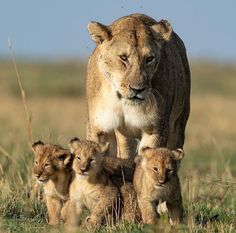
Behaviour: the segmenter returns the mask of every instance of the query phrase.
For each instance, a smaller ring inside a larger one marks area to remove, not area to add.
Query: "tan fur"
[[[103,166],[104,158],[104,153],[101,149],[97,143],[90,141],[75,141],[75,140],[71,142],[71,147],[75,155],[73,163],[73,168],[75,172],[75,176],[71,184],[70,189],[70,201],[63,210],[62,213],[63,218],[68,226],[76,226],[80,224],[81,220],[81,215],[85,207],[89,210],[90,214],[86,221],[90,225],[94,226],[98,226],[105,222],[109,224],[112,220],[111,216],[116,206],[119,195],[118,189],[114,185],[109,178],[109,176],[105,170]]]
[[[71,181],[72,173],[71,164],[72,166],[72,156],[69,151],[57,145],[49,144],[45,144],[39,140],[32,145],[32,149],[35,155],[34,170],[34,175],[37,181],[43,186],[46,202],[48,213],[49,220],[49,224],[54,225],[58,224],[60,220],[61,216],[61,210],[63,206],[69,197],[69,186]]]
[[[162,20],[158,22],[147,16],[139,14],[134,14],[119,19],[108,26],[95,22],[89,22],[88,29],[93,39],[97,45],[89,60],[86,88],[88,104],[88,114],[87,139],[93,140],[99,143],[103,143],[110,142],[110,154],[116,155],[122,158],[132,158],[136,153],[137,139],[141,141],[139,148],[147,146],[153,148],[159,147],[178,148],[182,148],[184,143],[184,135],[186,123],[189,115],[190,95],[190,73],[184,44],[174,31],[168,21]]]
[[[148,148],[141,150],[141,159],[137,163],[134,176],[134,186],[137,193],[138,202],[142,217],[142,222],[149,224],[154,224],[158,217],[157,208],[158,203],[165,202],[169,213],[171,225],[177,224],[181,222],[183,217],[183,212],[181,192],[180,184],[179,179],[177,173],[178,169],[177,165],[177,161],[181,160],[183,156],[183,151],[180,149],[176,151],[172,151],[166,148],[152,149]]]

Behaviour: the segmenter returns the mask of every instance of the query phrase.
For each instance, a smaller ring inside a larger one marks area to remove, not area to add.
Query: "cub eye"
[[[46,168],[50,166],[51,165],[47,163],[43,166]]]
[[[153,171],[157,173],[158,172],[158,168],[157,167],[153,167]]]
[[[35,162],[34,162],[36,166],[38,164],[36,160]]]
[[[66,157],[66,154],[62,154],[64,155],[60,155],[58,158],[58,159],[63,161]]]
[[[77,155],[77,160],[80,161],[82,159],[78,156]]]
[[[154,59],[154,56],[150,56],[146,58],[146,63],[147,65],[151,63]]]
[[[128,58],[127,55],[123,54],[121,55],[120,56],[121,60],[125,62],[129,59]]]
[[[93,157],[92,159],[91,157],[89,161],[90,163],[94,161]]]
[[[173,170],[167,169],[166,174],[167,172],[167,175],[171,176],[173,174]]]

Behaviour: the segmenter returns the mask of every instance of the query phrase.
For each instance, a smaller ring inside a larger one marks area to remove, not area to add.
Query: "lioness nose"
[[[131,90],[132,90],[137,94],[143,92],[145,90],[146,86],[139,87],[135,87],[129,86]]]

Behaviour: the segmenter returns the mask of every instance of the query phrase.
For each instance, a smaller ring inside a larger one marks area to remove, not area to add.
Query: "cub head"
[[[88,25],[88,30],[96,44],[99,52],[98,63],[101,74],[110,81],[119,99],[123,100],[130,103],[141,103],[151,95],[151,80],[157,69],[160,60],[162,44],[170,39],[172,32],[172,28],[166,19],[151,25],[144,24],[135,14],[119,19],[109,26],[106,26],[97,22],[90,22]]]
[[[109,147],[109,144],[107,144],[103,147],[96,143],[92,141],[87,140],[83,141],[81,141],[77,138],[75,138],[71,140],[69,145],[71,149],[71,153],[75,154],[74,155],[73,168],[76,173],[81,175],[88,176],[97,172],[101,170],[104,156]]]
[[[184,154],[182,149],[172,150],[165,148],[152,149],[150,148],[142,148],[140,153],[141,155],[141,164],[146,173],[150,179],[151,179],[155,186],[163,186],[177,175],[178,168],[178,164],[177,163],[183,158]]]
[[[57,178],[58,172],[62,171],[69,170],[71,169],[72,157],[71,153],[67,150],[58,145],[48,144],[46,144],[40,141],[36,142],[32,144],[32,149],[34,153],[35,157],[34,162],[34,175],[36,179],[39,183],[46,183],[49,179],[53,179],[52,180]]]

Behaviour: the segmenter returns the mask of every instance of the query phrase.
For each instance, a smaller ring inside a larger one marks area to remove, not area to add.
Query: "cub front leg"
[[[60,221],[61,214],[62,204],[60,199],[48,196],[46,196],[46,204],[48,212],[49,222],[50,225],[57,225]]]
[[[153,202],[146,200],[138,200],[139,210],[140,208],[142,220],[144,224],[154,224],[159,216],[156,211],[156,204]]]
[[[111,195],[109,199],[109,197],[100,198],[100,199],[96,205],[91,211],[91,213],[88,217],[87,219],[87,223],[96,227],[100,226],[103,222],[105,219],[107,223],[109,223],[113,221],[113,219],[111,219],[111,213],[115,206],[117,201],[116,197],[112,198]],[[107,192],[108,197],[109,195],[109,192]]]
[[[183,220],[183,209],[182,202],[181,200],[175,203],[172,203],[166,202],[170,218],[170,225],[176,225],[182,222]]]
[[[66,203],[67,204],[63,207],[62,212],[62,217],[65,222],[66,227],[77,227],[81,222],[81,216],[83,212],[84,206],[81,204],[76,202],[76,201],[71,200]]]

